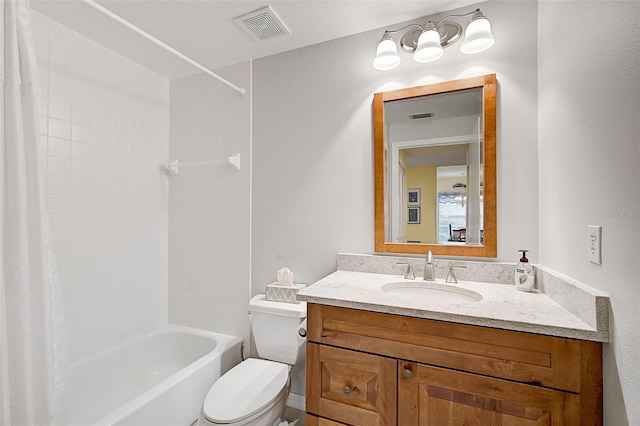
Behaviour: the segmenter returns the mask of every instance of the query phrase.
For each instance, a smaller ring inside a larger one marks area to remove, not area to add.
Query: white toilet
[[[290,370],[303,356],[304,339],[297,333],[306,317],[306,302],[296,304],[267,301],[264,295],[256,295],[250,302],[251,324],[257,352],[262,359],[247,359],[230,370],[215,382],[207,394],[201,412],[198,425],[203,426],[221,425],[232,426],[248,425],[257,426],[268,426],[279,425],[283,422],[290,382]]]

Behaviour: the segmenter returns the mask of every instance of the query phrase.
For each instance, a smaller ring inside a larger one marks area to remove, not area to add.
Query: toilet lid
[[[229,371],[216,381],[207,394],[203,407],[203,415],[210,421],[216,423],[235,423],[251,416],[278,399],[282,392],[286,392],[286,387],[288,380],[288,365],[266,360],[256,359],[247,359]]]

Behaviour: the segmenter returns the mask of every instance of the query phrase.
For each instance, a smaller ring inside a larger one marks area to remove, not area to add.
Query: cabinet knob
[[[412,371],[410,369],[406,368],[403,371],[403,377],[407,378],[411,378],[413,375]]]
[[[346,394],[350,394],[352,389],[347,385],[345,385],[343,389],[343,392]]]

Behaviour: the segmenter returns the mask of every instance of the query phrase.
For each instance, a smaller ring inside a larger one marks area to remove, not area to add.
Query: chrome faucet
[[[425,281],[435,281],[435,277],[433,261],[433,256],[431,251],[430,249],[427,253],[425,260],[424,277],[423,277]]]

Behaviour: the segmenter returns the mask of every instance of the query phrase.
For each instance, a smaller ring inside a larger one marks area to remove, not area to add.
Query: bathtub
[[[242,342],[240,338],[181,326],[169,325],[156,332],[147,334],[91,356],[71,365],[69,378],[70,424],[76,426],[99,425],[140,426],[147,425],[188,426],[197,420],[206,394],[213,383],[224,373],[241,361],[241,348]]]

